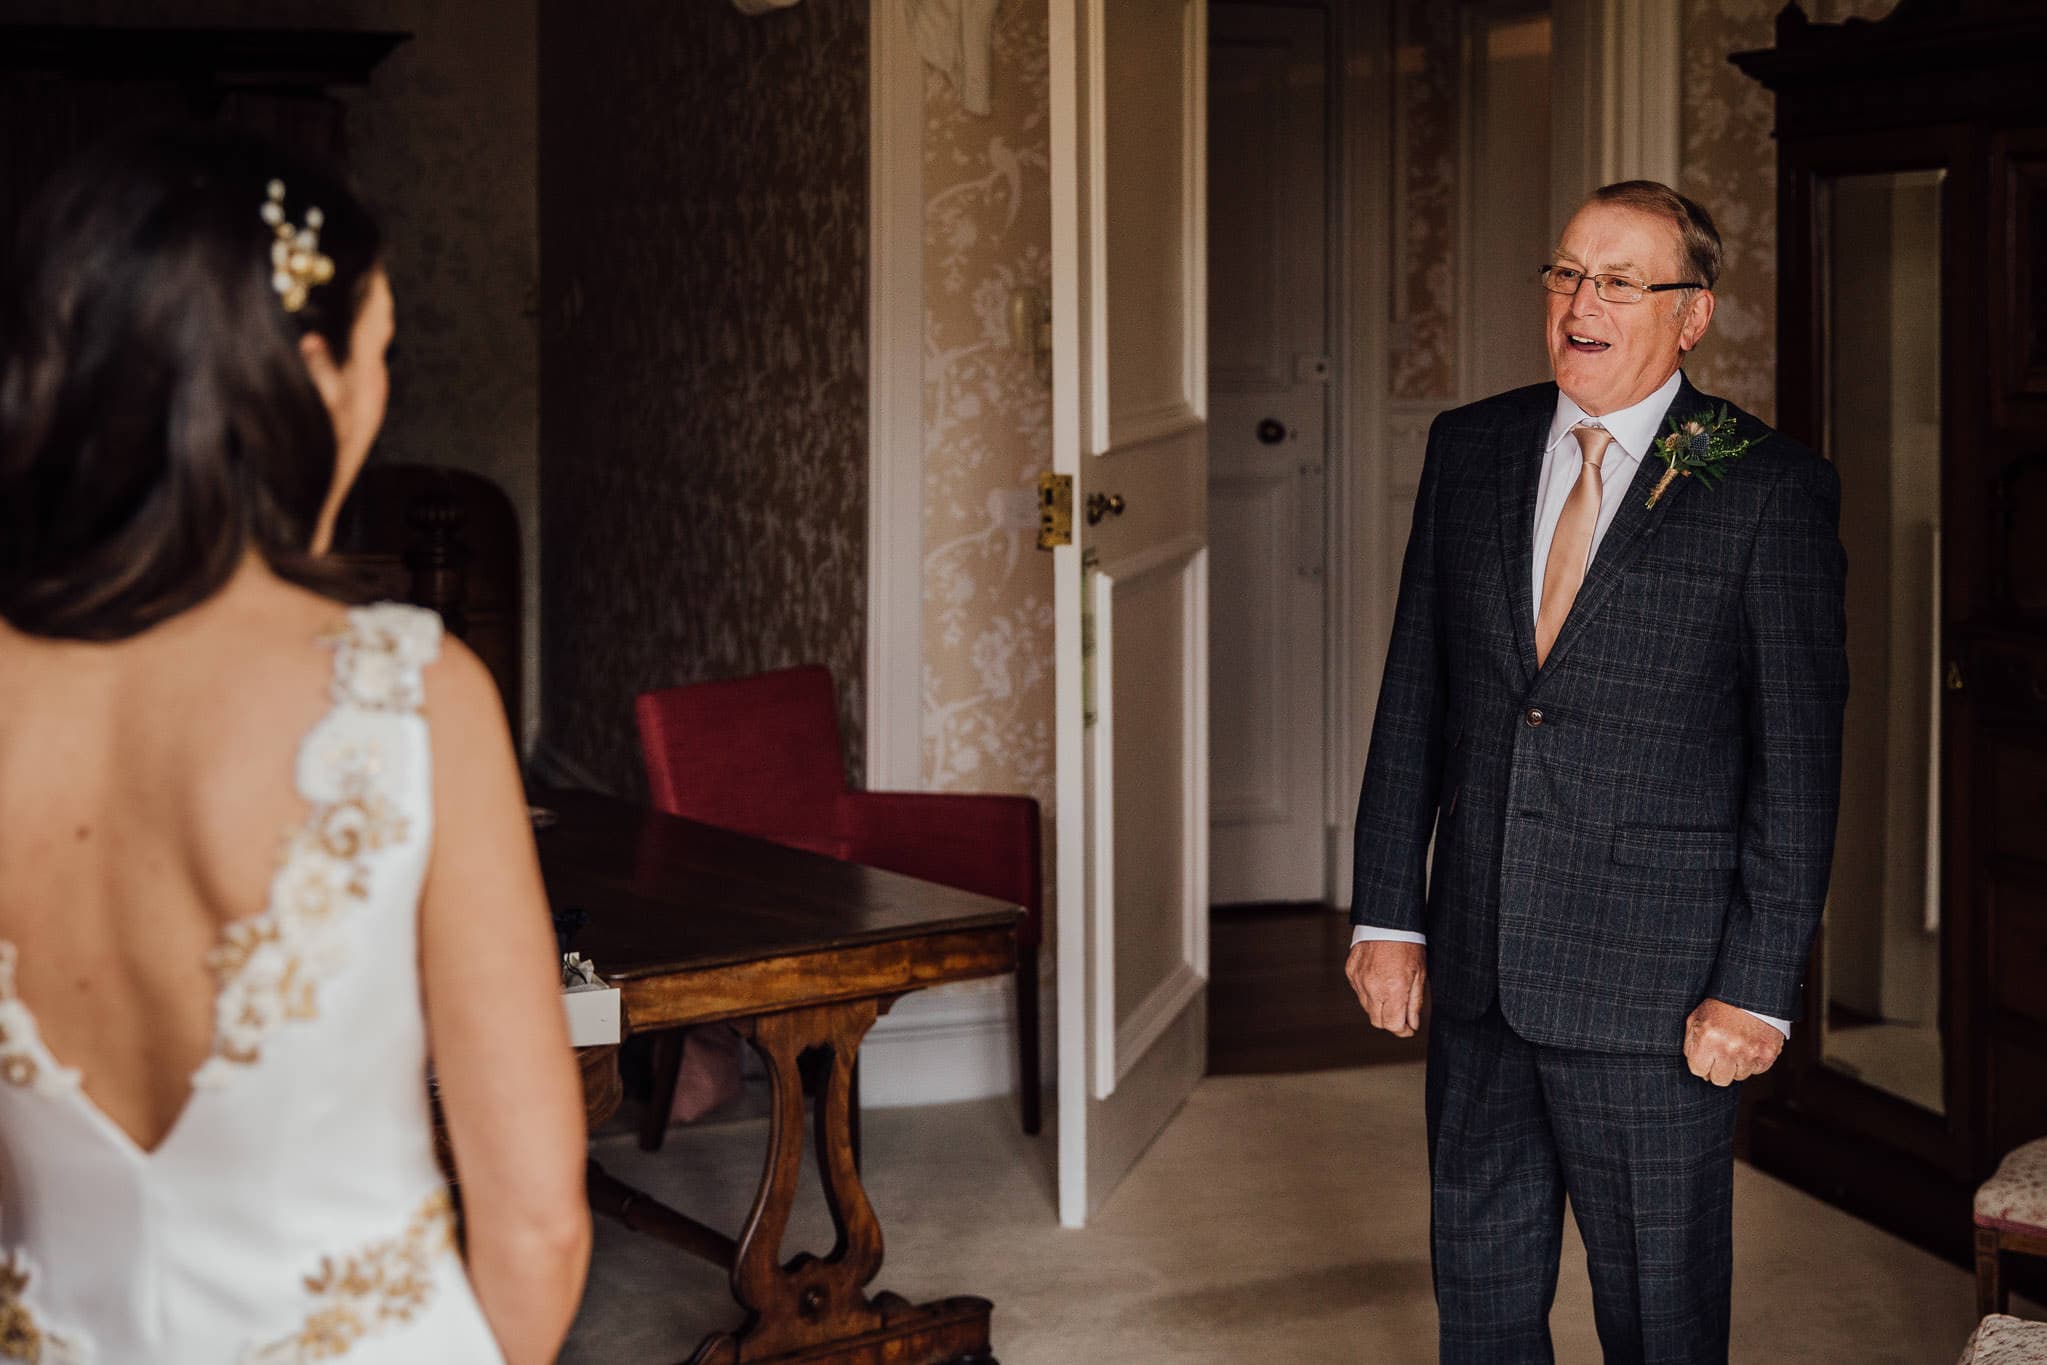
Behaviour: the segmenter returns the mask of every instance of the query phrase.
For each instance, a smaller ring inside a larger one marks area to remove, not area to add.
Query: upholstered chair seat
[[[1974,1202],[1975,1221],[1979,1225],[2047,1233],[2047,1137],[2020,1146],[2006,1156],[1993,1176],[1978,1189]]]
[[[2047,1257],[2047,1137],[2023,1144],[2006,1155],[1991,1178],[1978,1188],[1974,1200],[1979,1315],[2003,1314],[2007,1306],[2007,1292],[2001,1276],[2001,1254],[2007,1252]]]
[[[2006,1315],[1997,1314],[1983,1318],[1967,1343],[1957,1365],[2047,1365],[2047,1323],[2030,1322]]]

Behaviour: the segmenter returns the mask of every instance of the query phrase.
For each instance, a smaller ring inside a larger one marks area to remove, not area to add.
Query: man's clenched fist
[[[1421,944],[1386,940],[1367,940],[1352,945],[1346,962],[1345,973],[1373,1026],[1403,1037],[1411,1037],[1419,1027],[1426,980],[1425,950]]]
[[[1685,1053],[1691,1073],[1718,1086],[1725,1086],[1769,1070],[1784,1047],[1785,1037],[1776,1027],[1737,1007],[1709,997],[1686,1020]]]

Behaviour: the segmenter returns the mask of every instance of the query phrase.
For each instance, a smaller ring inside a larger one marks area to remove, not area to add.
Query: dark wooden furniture
[[[2008,1312],[2009,1287],[2003,1272],[2003,1256],[2008,1253],[2047,1259],[2047,1232],[1985,1227],[1978,1225],[1975,1230],[1977,1310],[1979,1316]]]
[[[408,34],[332,30],[0,25],[0,241],[12,241],[18,219],[35,190],[52,171],[116,128],[140,121],[219,120],[260,133],[343,166],[347,165],[345,90],[366,85],[371,72]]]
[[[1939,385],[1940,653],[1939,877],[1940,1084],[1935,1102],[1917,1105],[1860,1080],[1822,1054],[1826,952],[1815,952],[1805,1015],[1777,1069],[1751,1086],[1744,1135],[1756,1165],[1967,1264],[1971,1191],[2003,1151],[2047,1132],[2047,584],[2047,103],[2047,5],[2034,0],[1906,0],[1884,21],[1811,24],[1795,3],[1778,16],[1775,49],[1736,55],[1735,63],[1775,92],[1779,151],[1779,426],[1835,458],[1846,489],[1858,475],[1855,447],[1829,427],[1842,419],[1827,363],[1829,300],[1857,300],[1857,280],[1829,280],[1827,200],[1848,178],[1896,175],[1937,187],[1937,263],[1918,292],[1934,335]]]
[[[373,460],[360,475],[337,520],[332,557],[345,564],[367,597],[420,604],[440,614],[448,630],[464,640],[491,672],[515,727],[521,714],[522,632],[520,541],[516,510],[502,488],[479,474],[447,467]]]
[[[592,1208],[730,1270],[734,1296],[747,1312],[741,1326],[706,1337],[691,1365],[822,1362],[850,1365],[991,1365],[988,1300],[963,1296],[915,1306],[894,1295],[866,1293],[882,1262],[881,1230],[861,1184],[851,1146],[849,1100],[859,1042],[896,999],[918,988],[1014,971],[1019,908],[997,901],[771,843],[590,793],[536,791],[532,799],[556,817],[536,835],[550,900],[588,915],[573,944],[619,989],[628,1035],[723,1020],[738,1027],[766,1064],[772,1103],[767,1159],[759,1193],[737,1240],[626,1187],[592,1162],[589,1178]],[[802,1161],[803,1099],[799,1060],[817,1054],[827,1072],[816,1103],[814,1138],[819,1173],[838,1239],[829,1253],[779,1258]]]

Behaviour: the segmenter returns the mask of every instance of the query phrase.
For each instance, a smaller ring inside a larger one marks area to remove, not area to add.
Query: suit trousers
[[[1623,1055],[1533,1045],[1514,1032],[1495,1005],[1476,1021],[1433,1012],[1429,1030],[1426,1099],[1431,1174],[1432,1252],[1443,1365],[1524,1365],[1554,1361],[1548,1322],[1557,1280],[1566,1194],[1587,1250],[1598,1333],[1608,1365],[1723,1365],[1727,1358],[1732,1260],[1732,1161],[1738,1087],[1717,1087],[1692,1075],[1682,1055]]]

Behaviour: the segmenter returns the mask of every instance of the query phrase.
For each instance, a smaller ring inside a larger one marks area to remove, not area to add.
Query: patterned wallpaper
[[[543,293],[542,528],[545,574],[544,750],[557,767],[623,791],[644,790],[631,709],[636,692],[817,660],[837,677],[852,772],[860,772],[864,658],[866,482],[867,6],[835,0],[749,17],[709,0],[613,0],[600,7],[550,0],[540,4]]]
[[[1050,247],[1047,6],[1010,0],[998,12],[993,42],[991,114],[984,118],[966,113],[947,79],[927,67],[923,167],[925,196],[925,418],[923,744],[925,781],[933,789],[1021,792],[1035,796],[1049,812],[1053,799],[1052,558],[1036,550],[1036,476],[1051,463],[1050,390],[1007,340],[1007,304],[1015,286],[1033,286],[1049,297]]]
[[[522,524],[527,698],[532,701],[538,658],[538,337],[533,312],[538,276],[538,209],[534,172],[537,131],[534,0],[296,0],[288,7],[271,0],[0,0],[0,22],[170,26],[275,26],[387,30],[413,34],[376,71],[369,91],[347,95],[352,167],[385,226],[399,327],[391,404],[376,458],[453,465],[491,477],[509,494]]]
[[[1722,395],[1768,421],[1774,419],[1776,390],[1776,144],[1769,134],[1774,121],[1772,95],[1726,61],[1730,53],[1774,46],[1774,17],[1782,7],[1780,0],[1684,0],[1683,13],[1680,191],[1699,201],[1712,214],[1724,240],[1725,262],[1716,293],[1716,313],[1709,335],[1686,366],[1689,377],[1704,390]],[[1894,0],[1833,0],[1806,8],[1815,19],[1831,23],[1848,17],[1879,18],[1894,8]]]
[[[1443,399],[1447,405],[1457,388],[1456,318],[1458,125],[1459,19],[1457,7],[1434,0],[1396,0],[1394,13],[1393,286],[1389,392],[1396,399]]]

